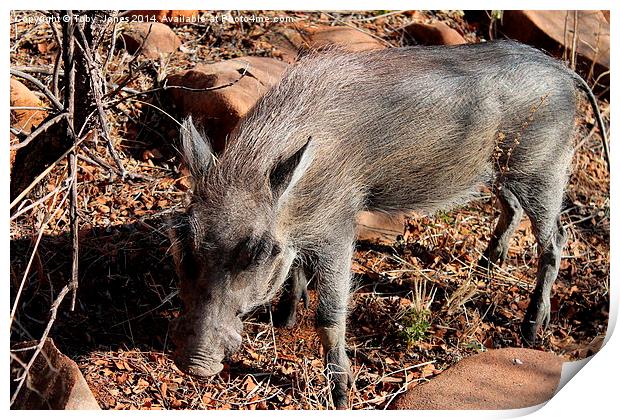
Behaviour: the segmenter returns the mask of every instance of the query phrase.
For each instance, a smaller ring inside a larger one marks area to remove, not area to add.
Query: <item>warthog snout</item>
[[[197,377],[208,377],[218,374],[223,368],[222,362],[225,357],[235,352],[241,344],[242,339],[240,333],[242,329],[242,323],[238,317],[234,317],[229,326],[217,325],[213,323],[208,319],[198,321],[189,319],[185,315],[172,322],[173,333],[171,338],[176,346],[174,357],[175,363],[180,370]]]

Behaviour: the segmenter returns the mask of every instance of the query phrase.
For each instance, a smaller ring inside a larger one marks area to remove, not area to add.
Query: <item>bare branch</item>
[[[340,18],[329,13],[325,12],[325,14],[331,18],[336,22],[340,22],[349,27],[367,35],[377,40],[389,48],[394,46],[384,39],[372,33],[358,27]]]
[[[225,84],[212,87],[200,88],[196,88],[174,85],[167,85],[167,81],[165,81],[163,86],[144,91],[133,93],[106,104],[106,109],[117,105],[125,101],[136,97],[150,94],[155,92],[171,90],[172,89],[178,89],[193,92],[208,92],[223,89],[234,85],[240,81],[246,74],[249,66],[246,66],[241,73],[239,78]],[[114,93],[120,89],[118,89],[111,93],[110,96]]]
[[[43,107],[39,106],[10,106],[10,110],[27,110],[44,111],[48,112],[50,111],[54,111],[54,109],[52,108]]]
[[[571,68],[574,72],[577,64],[576,60],[577,54],[578,27],[578,20],[579,22],[578,10],[574,11],[573,34],[571,52]]]
[[[92,163],[108,170],[109,171],[114,173],[120,177],[120,171],[116,168],[110,165],[102,159],[92,152],[83,144],[79,145],[84,152],[87,159],[82,160],[90,160],[90,163]],[[138,180],[153,181],[154,179],[148,176],[136,173],[130,172],[125,172],[125,178],[132,180]]]
[[[10,316],[11,316],[10,321],[9,329],[10,329],[14,320],[17,309],[21,295],[33,262],[41,239],[46,225],[53,219],[61,208],[67,197],[66,195],[61,201],[52,214],[47,216],[41,223],[37,237],[29,260],[23,275],[22,280],[16,294]]]
[[[75,37],[76,24],[73,18],[73,13],[69,10],[66,12],[69,19],[62,24],[63,36],[63,58],[65,66],[65,100],[68,112],[67,137],[72,140],[73,146],[68,156],[68,175],[71,182],[69,216],[70,233],[72,240],[72,258],[71,279],[69,285],[72,292],[72,299],[71,310],[74,311],[78,282],[78,263],[79,251],[77,207],[77,152],[78,138],[75,134],[74,126],[75,122],[75,87],[76,65],[74,50],[76,42]],[[83,123],[85,128],[88,117]]]
[[[11,69],[27,73],[36,73],[49,75],[53,74],[53,69],[47,66],[15,66]]]
[[[26,146],[37,137],[37,136],[46,131],[52,126],[64,119],[68,116],[68,112],[63,112],[48,120],[42,124],[33,131],[21,142],[15,145],[10,146],[11,150],[17,150],[22,148]]]
[[[61,47],[63,44],[61,36],[53,20],[50,20],[50,27],[57,43],[59,47],[58,53],[56,55],[53,69],[52,88],[54,95],[59,96],[59,82],[60,66],[62,58],[62,49]]]
[[[35,201],[27,206],[23,208],[19,209],[19,211],[14,214],[10,216],[10,220],[13,220],[29,210],[45,202],[52,196],[61,191],[63,191],[69,187],[63,183],[47,194],[43,197]]]
[[[134,61],[139,55],[143,49],[145,45],[147,40],[149,37],[151,33],[153,25],[151,24],[150,24],[146,35],[142,40],[140,45],[137,49],[133,55],[133,58],[130,63]]]
[[[23,79],[27,80],[35,85],[46,96],[59,111],[63,111],[64,107],[63,106],[55,95],[40,81],[31,75],[27,73],[14,69],[10,69],[10,74]]]
[[[72,290],[70,285],[66,285],[61,291],[51,306],[50,311],[50,318],[41,338],[30,360],[26,366],[22,375],[19,379],[19,383],[16,388],[10,400],[10,406],[14,403],[28,376],[31,368],[44,346],[52,326],[57,316],[58,309],[68,292]]]
[[[76,296],[78,285],[78,271],[79,249],[79,232],[77,208],[78,195],[77,190],[77,156],[75,152],[69,155],[69,170],[71,179],[69,216],[70,222],[70,231],[72,239],[72,265],[70,287],[72,291],[72,296],[71,311],[75,310]]]
[[[82,41],[82,45],[78,42],[75,43],[81,48],[88,65],[89,72],[91,77],[91,86],[96,105],[98,112],[98,117],[103,137],[106,141],[108,150],[121,174],[121,179],[125,179],[126,171],[114,147],[110,134],[110,132],[102,101],[102,96],[99,88],[101,85],[101,75],[95,66],[93,53],[90,49],[89,43],[83,30],[78,24],[77,29],[80,35]]]
[[[10,204],[10,209],[14,207],[18,203],[42,180],[52,171],[57,164],[65,158],[72,152],[75,150],[76,144],[66,151],[55,161],[32,181],[31,184],[22,191]],[[77,144],[78,145],[83,141],[83,137]]]
[[[10,127],[10,132],[17,137],[21,139],[25,139],[30,133],[25,131],[20,128],[20,129],[14,127]]]
[[[113,25],[110,44],[106,57],[102,65],[102,75],[104,79],[106,78],[108,69],[108,65],[111,61],[115,53],[116,41],[118,34],[118,11],[114,11],[114,13],[112,17]]]

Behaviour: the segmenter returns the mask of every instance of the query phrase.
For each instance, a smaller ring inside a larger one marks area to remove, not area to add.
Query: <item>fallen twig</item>
[[[356,26],[352,24],[347,21],[343,20],[338,17],[331,15],[330,13],[324,12],[326,15],[333,19],[337,22],[340,22],[347,26],[373,38],[377,40],[383,44],[387,47],[392,47],[394,46],[384,39],[375,35]]]
[[[50,307],[50,317],[48,323],[36,348],[29,362],[25,365],[24,371],[20,377],[15,379],[19,382],[10,400],[10,405],[13,405],[21,389],[25,383],[31,368],[44,346],[52,326],[57,316],[57,312],[60,305],[69,291],[71,291],[72,285],[69,284],[64,287]]]
[[[370,17],[366,18],[353,19],[349,19],[345,20],[343,19],[340,21],[355,22],[368,22],[373,21],[378,19],[401,14],[405,12],[407,12],[407,10],[401,10],[397,11],[394,11],[385,13]]]

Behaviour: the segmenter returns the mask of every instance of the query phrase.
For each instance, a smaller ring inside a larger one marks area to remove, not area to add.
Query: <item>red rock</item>
[[[502,33],[509,37],[545,50],[561,58],[565,48],[570,50],[572,46],[574,21],[574,11],[548,10],[508,10],[504,12],[500,29]],[[578,12],[577,28],[578,40],[576,49],[579,63],[584,74],[588,74],[593,63],[595,67],[593,74],[594,78],[610,69],[610,27],[603,11],[595,10],[582,10]]]
[[[30,370],[28,385],[23,387],[11,409],[18,409],[93,410],[99,410],[100,408],[89,388],[76,363],[60,352],[55,346],[52,339],[48,338]],[[12,380],[19,376],[23,371],[19,364],[12,360],[11,367],[11,384],[17,384]],[[15,352],[26,364],[33,350]],[[35,346],[37,342],[25,342],[13,347],[13,350]]]
[[[601,10],[601,14],[602,13],[604,17],[608,24],[609,22],[610,24],[610,11],[608,10]]]
[[[11,127],[21,130],[25,133],[31,132],[33,128],[38,126],[47,116],[47,111],[31,110],[10,110],[10,119]],[[43,107],[44,105],[34,93],[18,80],[10,78],[10,107]],[[15,158],[16,151],[10,150],[10,168],[12,168]],[[10,145],[19,142],[17,138],[10,132]]]
[[[194,22],[200,12],[197,10],[132,10],[127,15],[130,22],[158,22],[170,25],[176,26]]]
[[[451,28],[443,22],[434,22],[430,24],[416,22],[405,27],[405,31],[411,36],[420,44],[425,45],[456,45],[465,44],[466,42],[462,35],[456,30]]]
[[[45,106],[37,96],[18,80],[11,78],[10,83],[10,107],[43,107]],[[47,115],[48,112],[36,110],[11,110],[11,126],[29,132],[43,121]]]
[[[360,51],[385,48],[387,46],[379,40],[365,33],[350,27],[305,25],[295,24],[297,25],[283,27],[275,30],[270,36],[270,41],[278,50],[282,54],[282,58],[290,63],[294,62],[299,52],[323,48],[330,45],[337,45],[349,51]]]
[[[223,150],[226,137],[232,130],[238,122],[264,93],[281,77],[287,66],[281,61],[275,59],[262,57],[244,57],[224,61],[213,64],[200,64],[189,70],[169,76],[166,82],[168,86],[182,86],[201,89],[233,84],[224,88],[211,91],[193,92],[181,89],[167,89],[168,100],[174,105],[181,115],[191,115],[198,124],[203,126],[212,143],[213,147],[216,152]],[[241,77],[244,72],[245,76]]]
[[[383,243],[392,244],[395,242],[397,235],[402,235],[404,231],[405,219],[405,215],[388,215],[380,213],[366,212],[361,212],[357,219],[357,230],[356,232],[358,240],[377,241]]]
[[[127,51],[132,54],[136,53],[142,44],[144,44],[140,52],[143,56],[153,59],[159,58],[161,54],[168,54],[177,50],[181,44],[180,40],[174,32],[165,24],[156,22],[152,23],[139,23],[135,22],[128,25],[126,29],[123,31],[122,35]]]
[[[491,410],[525,408],[543,403],[552,398],[559,385],[563,360],[554,354],[535,350],[520,348],[504,348],[506,349],[489,350],[462,360],[426,383],[415,387],[397,400],[392,408],[400,409],[433,410],[447,409],[470,410],[478,409]]]

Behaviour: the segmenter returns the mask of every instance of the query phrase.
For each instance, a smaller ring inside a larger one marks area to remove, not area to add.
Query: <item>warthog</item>
[[[534,343],[538,329],[550,320],[550,289],[557,275],[566,235],[559,219],[571,161],[577,90],[584,90],[593,104],[602,134],[604,129],[594,97],[584,81],[561,63],[532,48],[512,42],[497,42],[451,47],[415,47],[353,53],[335,50],[312,54],[290,67],[279,83],[266,93],[235,129],[221,157],[214,158],[209,145],[188,119],[182,130],[182,151],[195,181],[191,205],[173,222],[174,252],[185,310],[175,324],[176,362],[180,368],[199,377],[218,374],[225,356],[240,347],[243,315],[259,305],[270,302],[292,271],[294,276],[293,303],[304,293],[300,265],[315,274],[318,297],[316,324],[324,350],[326,371],[331,380],[333,404],[338,408],[347,407],[351,381],[350,364],[345,349],[345,328],[351,285],[351,260],[354,248],[356,215],[363,210],[387,212],[418,211],[429,213],[466,203],[485,183],[494,189],[502,212],[482,261],[493,264],[505,260],[510,240],[524,213],[531,219],[539,250],[537,282],[521,329],[525,341]]]

